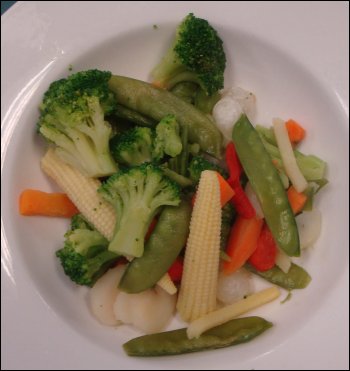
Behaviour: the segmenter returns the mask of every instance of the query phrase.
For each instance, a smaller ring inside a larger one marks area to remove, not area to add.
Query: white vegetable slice
[[[219,274],[217,292],[217,299],[221,302],[225,304],[231,304],[235,302],[244,298],[244,296],[250,295],[253,291],[253,286],[251,276],[249,272],[244,269],[240,269],[232,274],[227,275],[222,272]]]
[[[304,249],[313,245],[317,240],[321,232],[322,222],[322,218],[321,213],[318,209],[314,208],[310,211],[305,211],[300,214],[296,217],[296,220],[299,232],[300,244],[301,248]]]
[[[232,140],[232,129],[234,124],[240,117],[243,112],[243,110],[241,106],[236,100],[229,96],[226,96],[219,100],[216,104],[213,109],[213,115],[215,122],[217,126],[223,134],[227,142]]]
[[[303,192],[307,188],[308,184],[306,180],[300,170],[297,164],[294,154],[293,150],[284,121],[280,119],[277,118],[273,119],[273,124],[274,132],[278,146],[281,156],[284,168],[287,175],[291,181],[293,185],[298,192]]]
[[[242,300],[207,314],[192,322],[187,329],[187,335],[189,339],[199,337],[201,334],[209,329],[229,321],[242,314],[254,309],[275,299],[280,295],[280,290],[274,286],[253,294]]]
[[[289,270],[292,263],[292,261],[291,259],[285,252],[278,248],[277,251],[276,259],[275,263],[284,273],[288,273]]]
[[[132,325],[146,334],[161,332],[171,319],[175,309],[176,301],[176,295],[170,295],[158,286],[153,289],[149,289],[137,294],[129,294],[124,292],[120,292],[115,301],[113,307],[115,318],[123,323]]]
[[[229,96],[231,97],[239,103],[242,108],[243,112],[247,115],[250,120],[250,121],[254,121],[256,108],[256,98],[254,94],[240,87],[233,87],[228,89],[223,92],[223,96]]]
[[[113,309],[113,305],[119,293],[118,285],[121,278],[125,270],[125,265],[120,265],[116,267],[111,269],[104,274],[95,284],[90,290],[88,299],[90,308],[93,314],[102,324],[111,326],[119,324],[114,315]]]

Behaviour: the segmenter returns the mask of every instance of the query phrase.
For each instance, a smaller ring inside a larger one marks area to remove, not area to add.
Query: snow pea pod
[[[258,271],[253,267],[249,264],[245,264],[245,268],[251,272],[258,275],[263,278],[272,283],[288,290],[298,289],[302,289],[308,286],[311,280],[310,275],[301,267],[293,263],[292,264],[288,272],[289,273],[284,273],[280,268],[276,266],[266,271],[262,272]]]
[[[299,235],[295,219],[282,183],[277,171],[257,132],[248,119],[246,115],[243,114],[233,127],[232,136],[238,156],[251,185],[259,200],[267,223],[272,233],[277,244],[284,252],[290,256],[299,256],[300,252]]]
[[[186,332],[186,328],[143,336],[132,339],[123,345],[124,349],[129,356],[152,356],[173,355],[212,349],[221,348],[238,344],[249,341],[271,327],[271,323],[260,317],[247,317],[232,320],[226,323],[211,329],[202,334],[199,338],[188,339]]]
[[[144,254],[140,257],[133,260],[128,266],[119,284],[120,289],[129,293],[137,293],[154,286],[159,280],[168,270],[184,246],[188,235],[191,211],[191,208],[188,202],[182,201],[178,207],[171,206],[165,207],[162,212],[155,228],[145,246]]]
[[[123,106],[135,111],[152,119],[159,121],[165,116],[169,114],[175,115],[178,121],[181,126],[188,126],[190,142],[199,144],[202,150],[211,154],[218,158],[222,156],[222,135],[213,122],[203,113],[188,103],[179,98],[170,92],[163,89],[157,88],[148,83],[138,80],[126,77],[113,75],[109,81],[109,87],[114,94],[118,103]]]

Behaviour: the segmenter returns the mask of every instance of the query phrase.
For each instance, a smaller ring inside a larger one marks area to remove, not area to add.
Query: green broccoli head
[[[126,170],[121,170],[109,178],[99,189],[100,194],[114,207],[118,216],[114,236],[108,247],[110,251],[127,256],[131,256],[138,257],[142,256],[144,249],[144,238],[152,220],[162,206],[168,205],[173,206],[177,206],[180,202],[180,190],[178,185],[165,176],[162,170],[157,166],[151,163],[146,163]]]
[[[196,183],[199,181],[201,174],[204,170],[213,170],[219,172],[222,176],[226,178],[227,177],[227,173],[224,169],[219,166],[212,163],[203,157],[199,156],[194,156],[191,161],[188,168],[189,173],[190,177],[191,180]]]
[[[108,250],[108,242],[100,233],[95,230],[79,215],[72,218],[71,229],[65,235],[64,247],[57,251],[56,255],[60,260],[65,273],[72,281],[80,285],[93,286],[97,279],[103,275],[118,259],[118,255]]]
[[[210,96],[223,87],[224,79],[224,72],[226,64],[226,58],[222,41],[218,35],[216,30],[204,19],[196,18],[191,12],[182,22],[177,29],[175,41],[159,64],[155,67],[152,73],[155,85],[165,88],[170,89],[178,83],[185,81],[191,81],[196,83]]]
[[[112,134],[111,125],[103,118],[115,110],[116,103],[113,95],[109,90],[107,83],[112,73],[95,70],[89,70],[76,73],[67,78],[53,82],[45,94],[40,108],[41,112],[38,124],[38,130],[48,141],[56,145],[56,152],[62,159],[91,177],[96,177],[109,175],[115,172],[117,168],[109,149],[109,140]]]
[[[145,127],[136,127],[126,131],[122,133],[117,136],[114,142],[111,146],[111,150],[114,157],[118,163],[120,163],[132,166],[139,165],[145,162],[151,162],[152,160],[153,143],[154,135],[152,129]]]
[[[181,139],[179,134],[180,128],[178,123],[174,115],[167,115],[162,119],[156,127],[156,135],[154,143],[153,158],[158,161],[165,156],[164,154],[174,157],[180,154],[182,150],[182,144]]]

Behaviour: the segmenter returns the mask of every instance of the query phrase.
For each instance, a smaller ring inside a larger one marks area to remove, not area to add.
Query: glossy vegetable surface
[[[198,338],[188,339],[185,328],[177,330],[142,336],[131,340],[123,345],[124,349],[129,356],[150,356],[173,355],[225,347],[238,344],[249,341],[271,327],[271,323],[260,317],[247,317],[232,320],[222,325],[216,327],[205,332]]]
[[[257,132],[249,121],[246,115],[242,115],[233,128],[232,136],[238,156],[251,185],[259,200],[267,223],[279,247],[290,256],[300,256],[299,237],[296,222],[285,191],[277,171]]]
[[[121,76],[112,76],[109,82],[109,87],[115,95],[118,103],[128,108],[153,119],[159,121],[165,116],[169,114],[175,115],[178,121],[181,126],[187,125],[189,130],[189,140],[193,143],[198,143],[203,151],[207,152],[217,157],[221,157],[222,145],[222,135],[213,122],[203,113],[170,92],[153,86],[143,81]]]
[[[165,207],[162,212],[155,228],[145,246],[144,254],[139,258],[135,258],[129,265],[120,282],[119,287],[122,290],[131,293],[137,293],[145,290],[155,285],[160,278],[166,273],[177,257],[184,246],[188,235],[191,211],[189,203],[182,201],[178,207]]]

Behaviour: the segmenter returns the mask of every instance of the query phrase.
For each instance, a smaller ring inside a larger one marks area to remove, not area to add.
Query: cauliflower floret
[[[218,127],[222,132],[226,142],[231,141],[232,139],[232,130],[234,123],[238,120],[242,113],[245,113],[252,122],[255,114],[255,103],[256,99],[254,95],[250,92],[238,87],[234,87],[222,91],[222,97],[216,104],[213,109],[213,116],[216,123]]]
[[[221,302],[227,305],[242,299],[246,296],[253,293],[253,285],[250,273],[242,268],[230,275],[226,275],[222,272],[220,272],[218,282],[217,295],[217,299]]]

